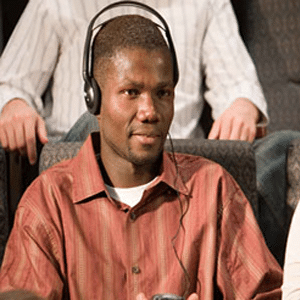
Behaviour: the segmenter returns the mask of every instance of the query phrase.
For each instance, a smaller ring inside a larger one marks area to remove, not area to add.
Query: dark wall
[[[25,7],[28,2],[28,0],[0,0],[0,31],[1,29],[0,37],[1,41],[0,42],[0,50],[4,47],[8,40],[17,22]]]

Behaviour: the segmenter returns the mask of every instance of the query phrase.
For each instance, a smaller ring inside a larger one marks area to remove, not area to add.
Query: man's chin
[[[138,166],[140,166],[152,164],[157,164],[157,163],[161,158],[163,150],[161,150],[154,153],[152,151],[151,153],[144,151],[143,153],[139,152],[139,153],[130,152],[130,161],[134,164]]]

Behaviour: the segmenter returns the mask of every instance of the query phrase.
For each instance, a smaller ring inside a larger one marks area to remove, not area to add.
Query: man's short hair
[[[118,50],[126,49],[139,48],[145,49],[150,51],[155,50],[165,49],[169,51],[168,45],[157,25],[152,21],[139,15],[124,15],[111,19],[105,23],[95,37],[93,44],[93,62],[95,66],[99,59],[103,58],[108,59],[114,56]]]

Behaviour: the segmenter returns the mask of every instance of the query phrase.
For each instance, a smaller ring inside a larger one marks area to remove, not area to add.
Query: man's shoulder
[[[91,156],[94,155],[92,143],[89,139],[88,141],[82,142],[63,142],[47,144],[44,148],[41,155],[40,163],[39,167],[42,177],[55,177],[60,174],[67,176],[70,174],[80,173],[84,171],[84,166],[88,164],[87,160],[91,161]],[[81,172],[76,170],[81,169]]]
[[[20,214],[26,218],[28,224],[33,224],[31,220],[36,220],[36,225],[43,223],[50,218],[56,218],[57,212],[72,204],[73,186],[73,181],[74,181],[70,167],[70,163],[68,161],[64,161],[55,165],[44,171],[33,181],[25,191],[21,198],[17,209],[16,214]]]
[[[200,155],[181,153],[175,152],[173,157],[173,153],[168,153],[168,154],[173,161],[175,157],[175,163],[182,165],[182,166],[199,168],[203,166],[210,166],[218,168],[222,168],[222,166],[216,162],[210,159]]]
[[[181,175],[188,175],[188,177],[200,175],[204,175],[210,173],[221,176],[226,172],[222,166],[216,162],[212,160],[202,156],[198,155],[187,154],[181,153],[174,153],[174,155],[171,153],[167,153],[174,162],[176,167]]]
[[[46,194],[46,191],[50,191],[54,187],[60,188],[60,186],[64,186],[69,185],[73,182],[74,175],[73,174],[73,163],[74,158],[73,158],[58,163],[50,167],[42,172],[31,184],[27,189],[25,193],[29,194],[42,193]]]
[[[45,170],[41,172],[41,174],[36,178],[42,180],[49,180],[51,177],[54,181],[58,181],[65,178],[72,176],[73,171],[74,167],[74,163],[75,157],[74,157],[56,163]]]

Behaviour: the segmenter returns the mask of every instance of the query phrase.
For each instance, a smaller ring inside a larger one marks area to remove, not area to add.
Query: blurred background
[[[7,42],[11,33],[17,22],[26,5],[28,1],[29,0],[0,0],[0,53],[2,52],[3,48]]]

